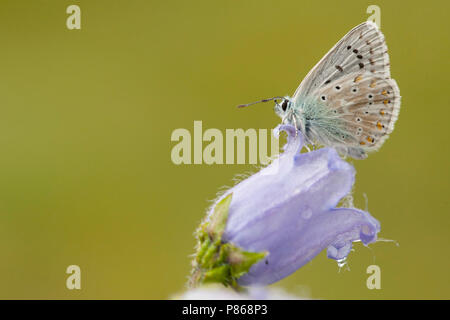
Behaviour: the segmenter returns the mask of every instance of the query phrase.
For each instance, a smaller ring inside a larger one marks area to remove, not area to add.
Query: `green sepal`
[[[209,283],[219,283],[226,284],[229,277],[230,271],[230,266],[225,264],[218,267],[209,270],[204,272],[202,281],[204,284]]]
[[[216,265],[218,252],[220,253],[221,252],[217,250],[220,249],[220,241],[216,241],[212,243],[208,241],[207,243],[210,243],[208,248],[207,249],[200,262],[200,265],[204,268],[212,268]]]
[[[208,235],[213,239],[220,239],[224,233],[228,216],[229,207],[231,203],[232,197],[232,193],[231,193],[225,197],[216,205],[212,214],[209,222],[206,228]]]
[[[238,247],[231,246],[230,250],[231,250],[228,256],[228,260],[231,266],[231,273],[233,278],[238,278],[246,274],[254,264],[265,258],[269,252],[254,252],[244,251]]]

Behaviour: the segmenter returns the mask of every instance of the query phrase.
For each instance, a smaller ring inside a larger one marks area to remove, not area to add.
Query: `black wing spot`
[[[350,44],[348,47],[347,45],[347,50],[350,50],[351,48]]]
[[[359,50],[355,49],[353,51],[355,54],[359,52],[357,51]]]
[[[357,55],[358,60],[359,59],[362,59],[364,57],[361,55]]]
[[[359,63],[359,65],[360,69],[364,68],[364,64],[363,63]]]
[[[337,65],[334,67],[337,67],[335,68],[341,72],[343,72],[343,68],[341,66]]]

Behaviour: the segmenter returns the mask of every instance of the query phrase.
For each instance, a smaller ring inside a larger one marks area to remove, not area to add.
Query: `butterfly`
[[[351,30],[317,63],[300,84],[293,96],[276,97],[238,106],[244,107],[261,102],[275,101],[275,113],[282,119],[282,123],[294,125],[303,135],[307,143],[334,147],[341,155],[351,157],[355,159],[365,159],[368,153],[379,149],[392,131],[399,114],[401,97],[396,81],[390,77],[390,66],[386,43],[383,35],[374,22],[366,21]]]

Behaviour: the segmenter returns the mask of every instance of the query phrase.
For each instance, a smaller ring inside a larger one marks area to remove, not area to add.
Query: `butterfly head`
[[[275,101],[275,105],[274,110],[277,115],[283,120],[283,123],[289,122],[288,119],[292,117],[293,111],[293,103],[289,97],[285,97],[279,102]]]

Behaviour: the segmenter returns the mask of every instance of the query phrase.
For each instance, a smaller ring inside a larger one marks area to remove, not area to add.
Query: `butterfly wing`
[[[378,149],[392,131],[399,112],[400,104],[400,94],[396,82],[390,78],[389,58],[383,35],[374,22],[367,21],[355,27],[340,40],[319,62],[308,74],[297,89],[293,97],[295,101],[311,97],[315,97],[333,111],[334,116],[339,117],[342,123],[342,127],[339,131],[345,133],[332,137],[327,137],[326,141],[320,138],[324,134],[316,132],[317,140],[327,145],[333,145],[341,152],[354,158],[361,159],[367,157],[366,152]]]
[[[394,125],[399,113],[400,105],[400,95],[398,87],[395,80],[376,76],[369,72],[357,74],[350,74],[338,79],[319,89],[317,93],[320,97],[325,96],[327,107],[331,109],[331,114],[339,118],[343,135],[337,136],[328,143],[335,146],[342,153],[358,159],[365,158],[367,152],[374,151],[381,147],[383,143],[394,129]]]
[[[384,40],[384,36],[373,22],[367,21],[351,30],[317,63],[301,83],[295,92],[293,98],[295,99],[301,96],[306,96],[325,85],[339,78],[348,74],[360,71],[369,70],[381,77],[390,78],[389,59],[387,52],[387,47]]]

